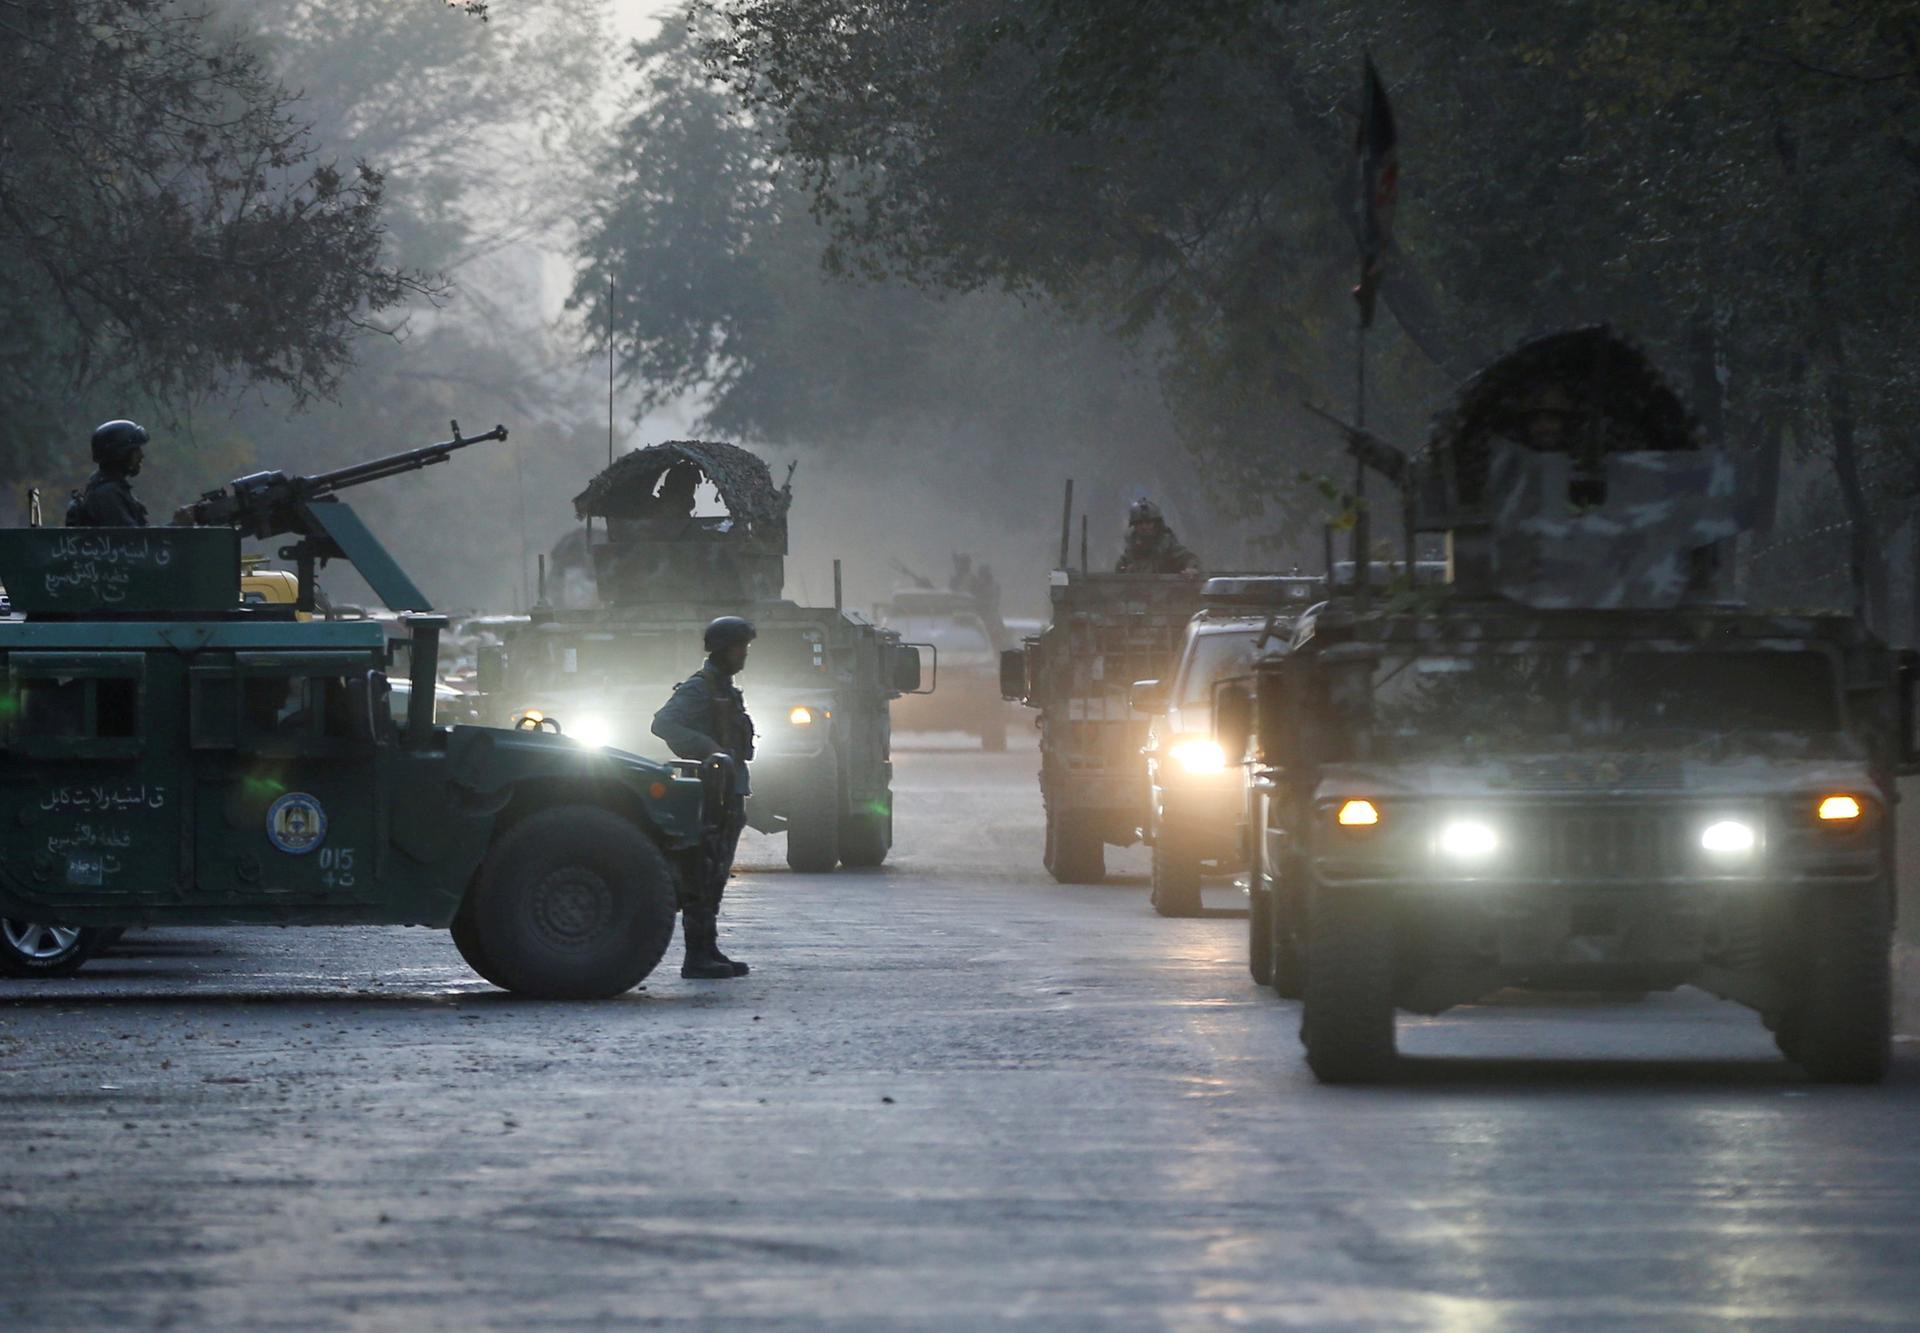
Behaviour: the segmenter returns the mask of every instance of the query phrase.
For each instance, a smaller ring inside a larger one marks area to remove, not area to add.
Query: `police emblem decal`
[[[320,802],[309,793],[293,792],[281,796],[269,807],[266,819],[266,831],[272,845],[281,852],[291,855],[301,855],[316,849],[324,839],[327,827],[326,814]]]

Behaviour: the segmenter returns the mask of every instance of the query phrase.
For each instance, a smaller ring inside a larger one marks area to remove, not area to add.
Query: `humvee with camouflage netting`
[[[1223,745],[1246,744],[1253,766],[1250,962],[1256,978],[1303,1002],[1301,1029],[1311,1067],[1323,1081],[1377,1079],[1393,1066],[1396,1008],[1430,1014],[1509,986],[1636,993],[1691,984],[1758,1010],[1784,1053],[1820,1080],[1877,1081],[1888,1067],[1896,775],[1913,770],[1914,665],[1849,615],[1751,611],[1727,600],[1728,542],[1750,519],[1730,457],[1702,447],[1683,405],[1634,346],[1596,327],[1527,343],[1468,383],[1413,458],[1361,436],[1355,451],[1403,485],[1413,529],[1447,535],[1452,585],[1360,600],[1340,595],[1300,623],[1288,653],[1256,664],[1253,694],[1229,685],[1216,705]]]
[[[786,834],[788,865],[805,872],[880,865],[893,845],[890,701],[922,687],[919,650],[840,606],[806,607],[782,597],[791,488],[774,484],[765,462],[746,450],[720,442],[678,441],[632,451],[593,478],[573,503],[589,534],[597,604],[589,607],[536,606],[527,624],[507,627],[501,648],[481,650],[482,716],[502,727],[532,715],[554,720],[575,739],[646,753],[664,748],[649,730],[654,713],[703,660],[702,635],[707,622],[721,615],[746,615],[759,629],[741,684],[758,731],[746,817],[751,828]]]

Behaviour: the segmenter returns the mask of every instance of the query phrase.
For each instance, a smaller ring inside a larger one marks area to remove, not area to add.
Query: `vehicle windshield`
[[[986,654],[992,652],[992,644],[983,623],[974,617],[962,615],[909,615],[890,618],[888,627],[898,632],[905,642],[930,643],[944,653],[971,653]]]
[[[1220,631],[1197,634],[1188,650],[1180,678],[1178,696],[1174,701],[1181,709],[1210,708],[1215,683],[1226,677],[1238,674],[1250,663],[1255,654],[1255,642],[1261,637],[1262,627],[1249,627],[1244,630]],[[1285,629],[1276,630],[1276,643],[1285,642]]]
[[[508,657],[523,689],[618,688],[636,685],[666,687],[696,672],[704,659],[697,632],[625,633],[589,629],[580,633],[523,635],[515,641]],[[816,626],[762,628],[750,649],[748,665],[741,680],[775,683],[809,682],[827,671],[825,630]]]
[[[1452,655],[1393,656],[1380,661],[1373,672],[1374,733],[1397,748],[1535,749],[1544,744],[1655,747],[1778,735],[1832,736],[1842,725],[1833,664],[1817,652],[1620,650],[1599,652],[1489,651]]]

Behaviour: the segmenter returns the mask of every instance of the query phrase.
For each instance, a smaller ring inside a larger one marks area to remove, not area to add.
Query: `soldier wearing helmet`
[[[685,950],[681,976],[691,979],[724,979],[748,974],[748,965],[728,958],[718,949],[717,915],[744,820],[744,800],[749,791],[748,762],[753,756],[754,728],[733,678],[745,667],[750,643],[758,634],[751,620],[725,615],[707,625],[703,641],[709,657],[699,671],[676,686],[672,696],[654,716],[651,729],[679,758],[701,762],[709,798],[708,826],[698,883],[682,885],[681,916]]]
[[[1199,558],[1176,539],[1157,505],[1145,498],[1139,498],[1130,506],[1125,546],[1115,568],[1118,573],[1138,573],[1198,575],[1200,568]]]
[[[115,420],[100,424],[91,437],[91,452],[96,469],[83,491],[73,491],[66,515],[67,527],[143,527],[148,525],[148,508],[134,496],[130,480],[139,473],[150,432],[131,420]]]

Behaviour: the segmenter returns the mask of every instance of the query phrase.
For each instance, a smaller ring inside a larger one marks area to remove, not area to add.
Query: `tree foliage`
[[[1920,7],[1911,0],[1700,0],[1543,5],[1523,0],[1336,0],[1296,5],[1140,0],[733,0],[709,5],[708,67],[777,138],[779,163],[797,174],[842,263],[935,289],[1040,291],[1088,318],[1166,340],[1168,386],[1202,458],[1233,485],[1293,476],[1284,413],[1299,395],[1343,400],[1351,374],[1352,143],[1360,52],[1370,49],[1392,88],[1403,138],[1399,246],[1383,297],[1398,326],[1376,337],[1378,407],[1401,425],[1445,383],[1523,334],[1575,321],[1609,318],[1641,338],[1680,377],[1711,432],[1746,448],[1781,439],[1831,456],[1859,516],[1873,499],[1887,520],[1909,507],[1918,467],[1900,420],[1913,391],[1920,327],[1907,310],[1920,256]]]
[[[6,148],[0,159],[0,295],[9,313],[5,358],[22,375],[9,380],[7,420],[31,420],[36,396],[56,374],[72,385],[108,376],[158,392],[189,391],[232,380],[279,385],[298,397],[332,391],[350,357],[350,342],[366,320],[421,289],[421,281],[382,262],[381,175],[365,163],[347,169],[320,158],[285,89],[265,73],[256,50],[164,0],[0,0],[0,49],[11,73],[0,93]],[[16,461],[34,444],[13,434]]]

